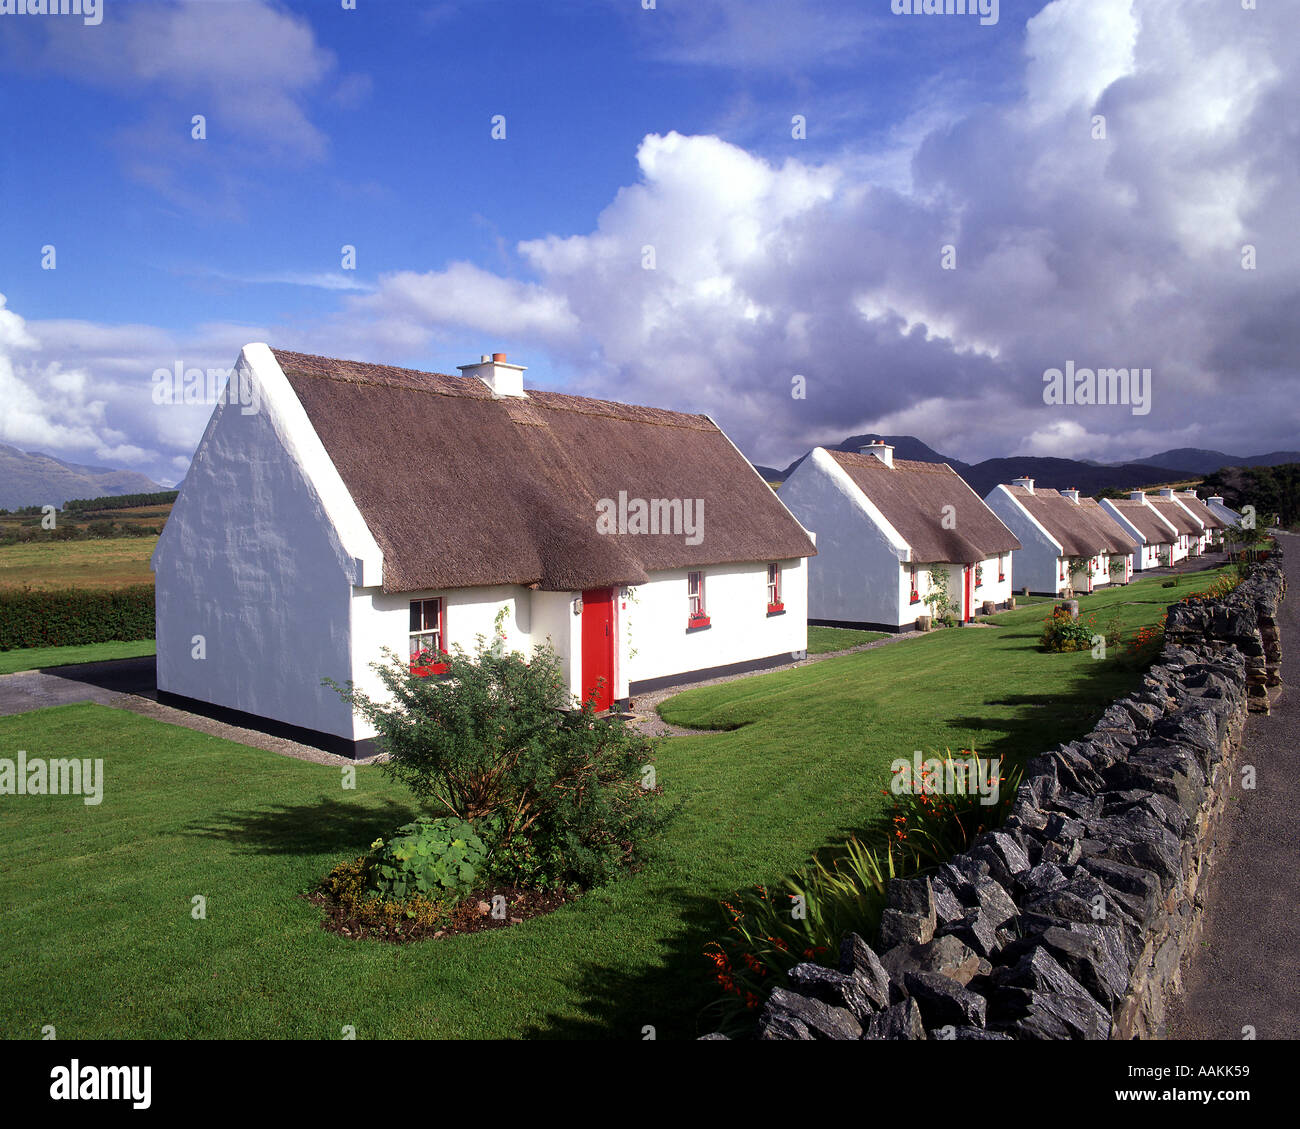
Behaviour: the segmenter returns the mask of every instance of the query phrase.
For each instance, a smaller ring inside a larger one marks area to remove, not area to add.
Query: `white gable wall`
[[[1062,547],[1004,486],[999,485],[985,498],[985,502],[1022,543],[1022,549],[1013,552],[1014,584],[1022,589],[1027,587],[1031,592],[1057,595],[1068,582],[1060,580],[1060,561],[1063,555]]]
[[[166,692],[343,737],[354,735],[350,709],[319,681],[326,675],[345,682],[350,675],[350,596],[353,582],[374,566],[361,559],[370,546],[345,543],[334,521],[340,499],[327,498],[303,472],[303,453],[313,438],[286,408],[287,383],[265,347],[250,346],[242,353],[232,379],[252,382],[255,392],[247,412],[238,402],[218,404],[152,559],[156,590],[158,688]],[[203,636],[203,658],[196,658],[195,636]],[[290,391],[288,408],[301,409]]]
[[[804,527],[816,533],[818,554],[808,562],[808,618],[818,621],[899,625],[914,620],[918,612],[909,606],[909,578],[904,563],[908,561],[911,549],[825,449],[815,448],[782,485],[778,496]]]

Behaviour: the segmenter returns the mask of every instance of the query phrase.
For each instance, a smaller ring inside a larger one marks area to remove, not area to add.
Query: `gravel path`
[[[1219,834],[1219,848],[1208,884],[1201,942],[1184,962],[1182,997],[1171,1007],[1168,1038],[1241,1040],[1244,1028],[1252,1026],[1258,1039],[1294,1039],[1300,1029],[1300,948],[1296,946],[1297,919],[1300,914],[1300,869],[1296,841],[1295,782],[1300,771],[1300,698],[1293,689],[1300,683],[1300,536],[1280,534],[1289,591],[1280,608],[1283,695],[1267,716],[1252,714],[1247,724],[1240,764],[1257,768],[1256,790],[1233,789]]]

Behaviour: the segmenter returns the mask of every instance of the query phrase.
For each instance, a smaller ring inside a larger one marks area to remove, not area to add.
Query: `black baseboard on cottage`
[[[381,752],[375,739],[353,740],[195,699],[159,689],[156,694],[159,703],[227,724],[290,740],[337,755],[357,760],[371,757]]]
[[[633,682],[629,684],[629,695],[633,697],[669,687],[694,683],[731,675],[751,673],[786,665],[799,660],[790,651],[761,659],[723,665]],[[805,657],[807,652],[802,652],[799,657]]]
[[[808,625],[849,630],[881,631],[894,634],[898,634],[915,629],[915,621],[907,625],[895,625],[865,621],[857,621],[818,619],[809,618]]]

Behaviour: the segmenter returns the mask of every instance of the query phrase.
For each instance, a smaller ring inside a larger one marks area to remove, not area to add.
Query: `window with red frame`
[[[447,670],[447,664],[441,660],[445,654],[445,628],[442,598],[410,601],[409,659],[411,672],[420,676],[442,673]]]
[[[702,571],[688,572],[688,627],[692,628],[697,627],[708,626],[710,622],[705,609],[705,588],[704,575]]]
[[[915,565],[910,565],[910,593],[909,600],[912,605],[920,602],[917,574],[917,569]]]
[[[781,597],[780,584],[780,569],[778,563],[769,563],[767,571],[767,614],[774,614],[785,610]]]

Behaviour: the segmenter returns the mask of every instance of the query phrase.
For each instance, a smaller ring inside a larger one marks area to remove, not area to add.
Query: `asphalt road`
[[[1184,992],[1171,1010],[1167,1036],[1172,1039],[1243,1039],[1243,1028],[1253,1028],[1257,1039],[1295,1039],[1300,1033],[1300,849],[1294,791],[1300,774],[1300,617],[1300,536],[1281,535],[1289,592],[1280,609],[1283,694],[1268,716],[1250,715],[1239,764],[1256,766],[1258,787],[1252,792],[1234,788],[1220,830],[1220,845],[1209,881],[1202,937],[1183,969]]]

